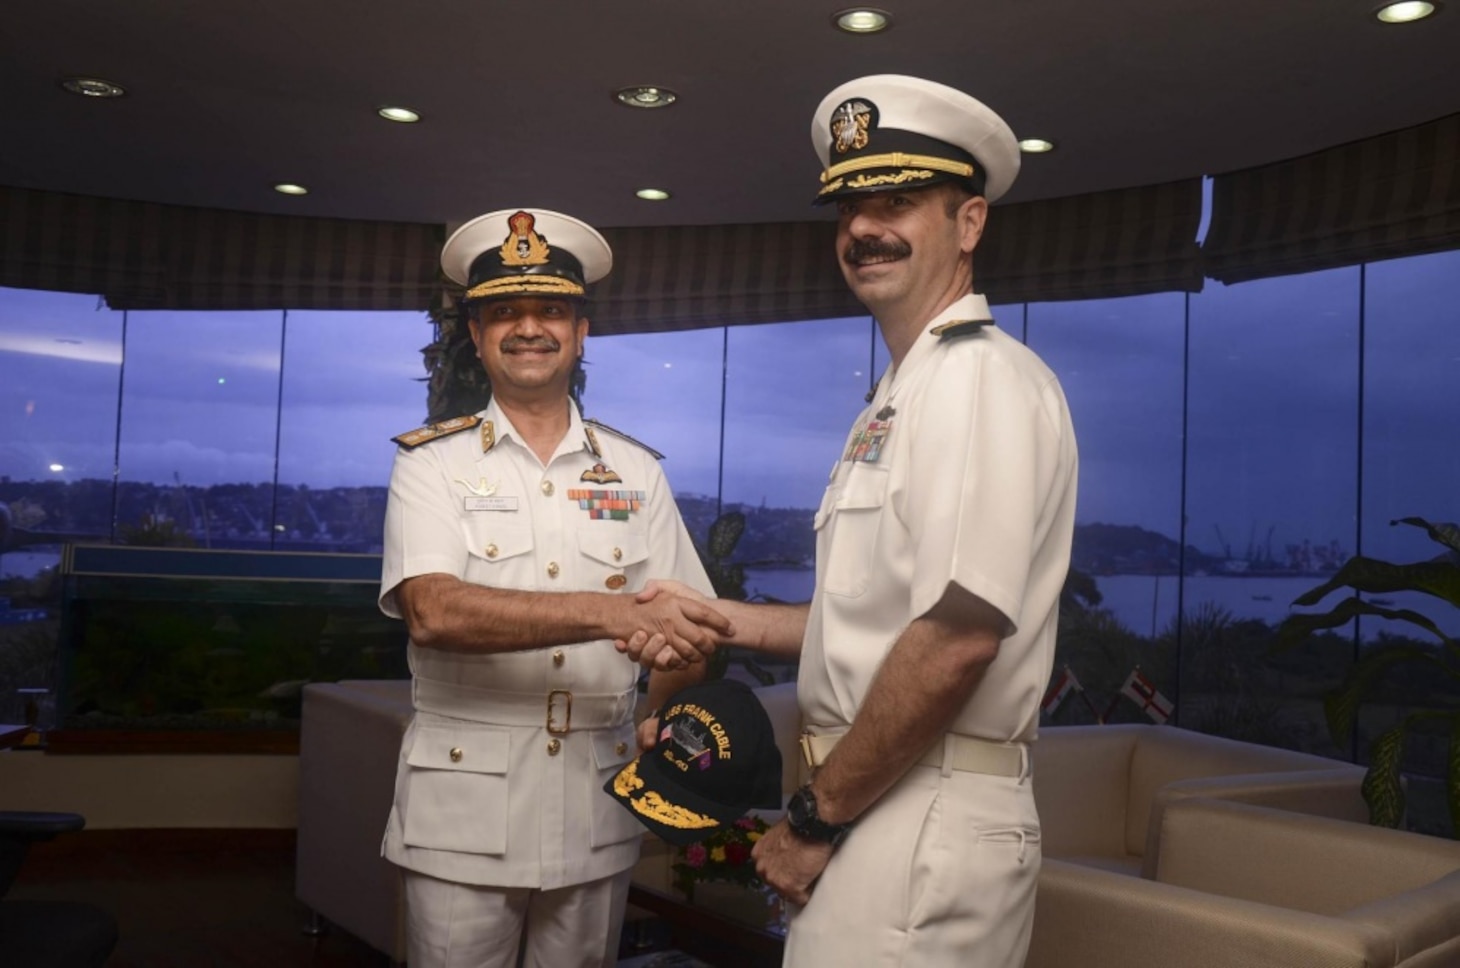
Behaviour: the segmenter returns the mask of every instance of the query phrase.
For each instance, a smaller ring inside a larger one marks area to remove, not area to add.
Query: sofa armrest
[[[1426,965],[1460,965],[1460,921],[1456,918],[1460,909],[1460,872],[1456,872],[1417,890],[1387,897],[1347,912],[1345,916],[1350,921],[1380,927],[1393,937],[1396,949],[1396,961],[1424,956]]]
[[[405,959],[403,894],[398,869],[379,855],[392,800],[402,735],[412,716],[409,689],[393,683],[362,687],[359,683],[311,684],[303,692],[299,768],[299,811],[295,893],[302,902],[338,926],[402,963]]]
[[[1183,968],[1362,968],[1392,964],[1392,948],[1385,932],[1377,927],[1215,895],[1046,858],[1040,875],[1032,940],[1026,968],[1128,968],[1139,965],[1179,965]]]
[[[1201,777],[1171,782],[1157,791],[1152,803],[1141,876],[1154,880],[1159,862],[1161,830],[1165,811],[1171,803],[1191,798],[1204,798],[1245,803],[1314,816],[1320,816],[1366,824],[1369,815],[1360,790],[1365,772],[1362,767],[1346,765],[1327,770],[1307,770],[1227,776]]]
[[[1425,835],[1227,801],[1196,798],[1169,804],[1163,818],[1157,881],[1214,894],[1336,917],[1389,896],[1408,895],[1460,870],[1460,843]]]

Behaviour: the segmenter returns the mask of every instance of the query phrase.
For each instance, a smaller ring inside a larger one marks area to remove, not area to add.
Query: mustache
[[[521,350],[544,350],[550,352],[557,352],[561,347],[561,343],[549,336],[534,338],[510,337],[502,341],[499,348],[504,352],[513,352]]]
[[[872,239],[854,239],[848,244],[843,257],[847,263],[857,264],[874,259],[885,258],[901,259],[910,256],[912,247],[904,241],[884,241]]]

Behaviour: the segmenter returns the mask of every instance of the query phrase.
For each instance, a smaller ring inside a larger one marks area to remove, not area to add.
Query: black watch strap
[[[826,822],[819,817],[815,795],[807,783],[794,792],[788,804],[787,813],[788,824],[794,834],[806,840],[837,845],[851,829],[851,824],[834,824]]]

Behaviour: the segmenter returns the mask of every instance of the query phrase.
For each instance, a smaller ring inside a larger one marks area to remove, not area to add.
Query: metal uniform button
[[[498,554],[498,547],[494,544],[490,544],[483,550],[487,558],[495,558]]]
[[[547,573],[550,578],[556,578],[559,573],[559,565],[555,562],[549,562],[547,566]]]
[[[559,667],[563,665],[565,661],[565,656],[562,650],[555,650],[552,654],[552,659],[553,665]]]
[[[550,756],[555,756],[560,752],[561,746],[560,740],[556,739],[551,739],[547,745],[547,751]]]
[[[454,747],[449,752],[450,760],[455,763],[461,761],[463,757],[463,753],[462,749],[458,747]]]
[[[618,755],[623,755],[627,750],[627,744],[624,742],[618,742],[615,747],[615,753]]]
[[[553,495],[555,489],[553,483],[549,480],[543,480],[541,484],[541,490],[544,495],[549,497]]]
[[[621,560],[623,556],[623,553],[621,549],[617,547],[615,547],[612,552],[612,555],[615,561]]]

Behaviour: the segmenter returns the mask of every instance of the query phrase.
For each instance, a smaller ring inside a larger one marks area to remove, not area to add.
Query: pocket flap
[[[530,552],[533,547],[533,537],[530,529],[509,526],[489,518],[471,518],[464,523],[468,552],[476,558],[495,563]]]
[[[506,774],[510,759],[510,732],[504,728],[463,722],[455,725],[423,723],[418,720],[407,761],[411,767],[475,773]]]
[[[848,474],[836,503],[836,509],[855,509],[879,507],[884,503],[888,486],[889,472],[884,468],[860,462],[854,464]]]
[[[617,728],[595,730],[591,732],[593,754],[596,766],[601,770],[610,769],[619,769],[638,755],[634,724],[626,724]]]
[[[579,549],[582,554],[612,568],[623,568],[647,560],[650,551],[645,534],[628,532],[616,533],[606,528],[594,528],[587,532],[580,532],[578,540]]]

